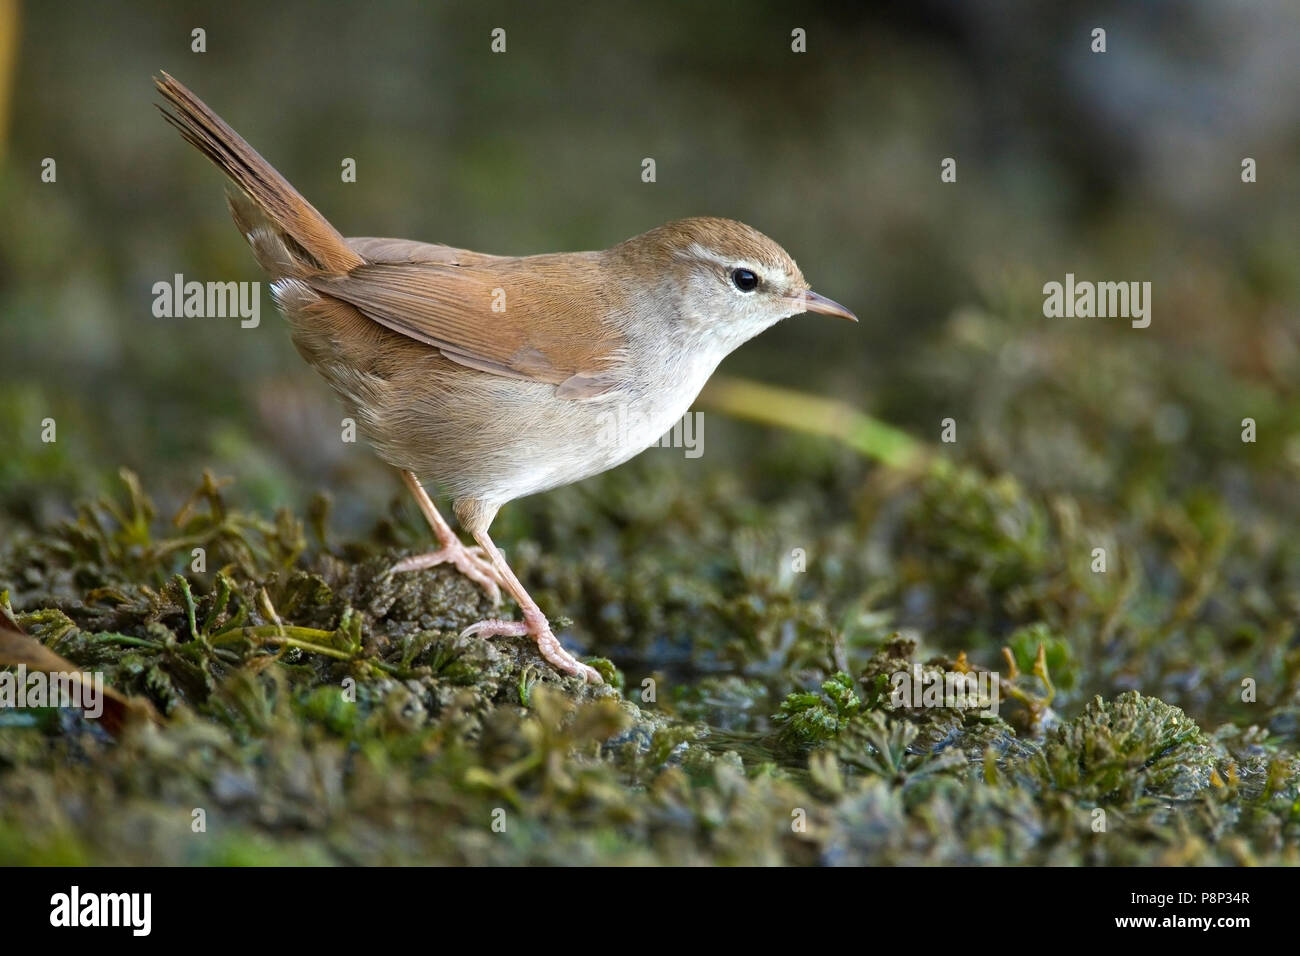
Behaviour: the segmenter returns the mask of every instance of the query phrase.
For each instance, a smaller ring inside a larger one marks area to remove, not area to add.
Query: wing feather
[[[624,336],[608,318],[620,305],[594,253],[516,258],[488,256],[443,246],[394,240],[352,239],[348,245],[370,261],[343,274],[307,278],[314,290],[351,304],[370,319],[394,331],[439,349],[448,360],[490,374],[558,385],[569,383],[560,396],[578,399],[605,393],[618,386]],[[591,317],[604,317],[593,329]]]

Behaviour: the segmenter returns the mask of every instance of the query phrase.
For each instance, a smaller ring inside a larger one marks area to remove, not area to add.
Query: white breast
[[[500,475],[497,492],[488,497],[503,501],[543,491],[589,477],[619,465],[659,441],[686,414],[721,358],[693,352],[670,357],[667,365],[610,395],[572,403],[565,410],[563,426],[553,429],[541,425],[529,436],[520,435],[518,466],[508,475]],[[547,454],[528,455],[529,437]]]

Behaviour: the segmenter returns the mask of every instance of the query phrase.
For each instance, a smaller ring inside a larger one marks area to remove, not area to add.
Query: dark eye
[[[731,277],[735,286],[740,290],[746,292],[750,292],[757,288],[759,280],[756,274],[750,270],[741,268],[734,270]]]

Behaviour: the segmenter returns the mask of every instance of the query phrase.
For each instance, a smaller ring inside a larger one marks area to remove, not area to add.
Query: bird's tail
[[[325,273],[343,273],[363,264],[364,260],[348,246],[341,234],[279,173],[242,138],[193,93],[164,71],[154,82],[172,109],[158,106],[166,119],[192,144],[224,172],[242,192],[243,197],[231,195],[231,212],[261,263],[273,278],[298,278]]]

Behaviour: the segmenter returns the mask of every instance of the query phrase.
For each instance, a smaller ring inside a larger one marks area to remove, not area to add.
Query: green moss
[[[1051,731],[1036,764],[1044,784],[1090,802],[1131,807],[1144,800],[1188,799],[1208,786],[1215,771],[1216,754],[1201,729],[1178,708],[1129,691],[1110,702],[1097,698],[1087,704],[1080,716]]]
[[[627,551],[617,562],[573,562],[522,541],[511,554],[545,607],[573,609],[560,633],[611,656],[594,660],[608,681],[595,687],[554,672],[526,639],[462,639],[461,629],[491,612],[481,591],[449,569],[391,576],[393,526],[383,521],[369,537],[328,546],[327,514],[317,508],[311,545],[293,514],[266,519],[239,511],[209,475],[169,529],[135,478],[125,476],[125,494],[83,505],[76,517],[0,545],[0,580],[29,633],[124,692],[149,698],[166,719],[161,727],[135,726],[117,741],[78,716],[51,710],[0,728],[0,859],[14,863],[965,863],[1293,862],[1300,821],[1295,705],[1286,695],[1257,710],[1257,728],[1230,724],[1208,735],[1176,705],[1130,692],[1085,699],[1084,693],[1161,650],[1143,635],[1193,620],[1194,587],[1162,587],[1117,613],[1111,586],[1074,589],[1068,614],[1054,592],[1084,574],[1052,551],[1079,536],[1068,511],[1045,512],[1016,484],[942,472],[892,492],[937,525],[889,544],[885,576],[862,592],[863,550],[838,518],[820,532],[805,512],[762,511],[763,532],[726,482],[673,490],[653,509],[628,478],[607,478],[612,524],[572,511],[570,554]],[[1191,501],[1151,513],[1170,541],[1170,566],[1196,578],[1230,554],[1212,510]],[[899,673],[998,675],[1000,709],[895,700],[891,682]],[[896,632],[901,600],[916,600],[918,554],[928,555],[927,600],[965,641],[922,652],[926,631]],[[816,532],[807,549],[824,557],[791,574],[784,528]],[[1237,642],[1249,661],[1284,635],[1261,618]],[[1184,652],[1226,665],[1224,647],[1189,631]],[[532,529],[545,542],[569,507],[564,490]],[[206,572],[191,568],[193,541],[209,549]],[[690,528],[692,561],[682,561],[681,528]],[[1220,549],[1195,560],[1181,555],[1185,547]],[[1273,566],[1296,581],[1300,560]],[[941,521],[959,523],[947,551]],[[1223,683],[1232,687],[1248,665],[1238,663]],[[1095,811],[1107,813],[1107,833],[1097,833]]]
[[[853,688],[853,680],[846,674],[841,672],[833,675],[821,684],[821,693],[791,693],[781,703],[779,711],[772,719],[781,726],[779,736],[789,745],[806,746],[834,738],[847,723],[861,709],[861,702]]]

